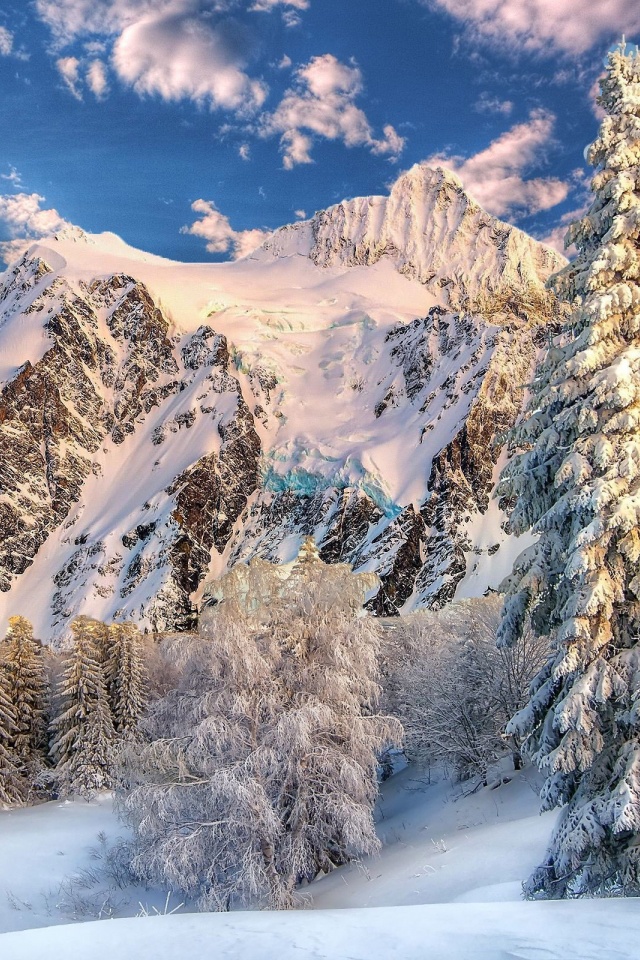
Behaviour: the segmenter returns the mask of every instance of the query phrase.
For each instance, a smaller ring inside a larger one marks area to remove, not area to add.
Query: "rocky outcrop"
[[[13,576],[24,572],[50,532],[68,515],[71,505],[78,499],[85,480],[95,467],[94,456],[108,434],[117,443],[135,429],[135,421],[179,387],[177,381],[166,378],[178,371],[167,336],[168,324],[142,285],[127,277],[112,277],[109,282],[95,283],[81,298],[63,280],[53,280],[31,303],[27,312],[46,315],[43,327],[49,346],[35,363],[27,362],[4,387],[0,399],[0,488],[2,492],[2,511],[0,515],[0,590],[8,590]],[[102,332],[97,310],[106,308],[106,324],[111,336]],[[49,272],[40,261],[35,273],[44,276]]]
[[[189,597],[207,571],[212,547],[224,548],[234,523],[256,485],[260,443],[237,380],[230,373],[227,340],[203,326],[177,351],[169,336],[169,324],[143,284],[126,275],[116,275],[73,289],[64,280],[54,279],[39,292],[27,310],[47,317],[42,325],[47,345],[38,361],[25,363],[5,385],[0,398],[0,589],[6,591],[31,564],[45,540],[68,520],[89,476],[99,476],[108,465],[101,456],[109,440],[116,448],[147,423],[150,413],[179,400],[179,409],[155,428],[147,442],[156,447],[170,431],[188,430],[198,418],[212,418],[219,449],[183,469],[159,495],[167,500],[166,518],[146,519],[152,505],[139,503],[140,522],[117,538],[117,547],[88,531],[69,540],[72,551],[53,576],[52,616],[54,627],[62,624],[92,598],[112,599],[119,613],[129,612],[128,601],[145,582],[149,588],[137,615],[159,629],[192,625],[195,610]],[[23,263],[3,290],[5,302],[18,289],[24,294],[51,271],[42,263]],[[197,390],[193,408],[185,409],[189,386]],[[219,411],[216,404],[222,397],[232,400]]]
[[[247,498],[258,488],[260,443],[250,412],[239,393],[237,415],[227,424],[219,423],[217,428],[222,442],[219,452],[203,458],[181,474],[166,491],[174,497],[174,508],[171,515],[181,532],[171,545],[170,560],[174,580],[182,595],[183,607],[179,614],[179,621],[187,627],[193,624],[196,614],[189,597],[198,588],[208,569],[212,548],[222,553],[232,534],[233,527],[247,504]],[[175,612],[162,618],[168,626],[175,622]],[[156,601],[154,611],[159,607]]]

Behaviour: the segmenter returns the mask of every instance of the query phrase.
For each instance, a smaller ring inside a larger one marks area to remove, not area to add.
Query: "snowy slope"
[[[307,222],[277,231],[253,256],[228,264],[179,264],[132,249],[112,234],[89,236],[77,230],[31,247],[21,262],[6,272],[0,298],[0,349],[3,389],[0,404],[0,542],[0,617],[28,609],[41,636],[61,636],[69,617],[81,611],[105,618],[128,615],[152,629],[189,625],[203,578],[255,553],[289,561],[306,533],[314,533],[326,559],[342,559],[380,574],[384,583],[375,606],[382,613],[450,600],[460,583],[464,594],[497,586],[518,548],[503,528],[503,514],[487,506],[495,477],[492,438],[514,421],[535,349],[535,318],[524,302],[560,261],[551,251],[482,211],[451,176],[419,165],[400,178],[388,197],[346,201]],[[472,303],[502,297],[490,321]]]
[[[308,909],[290,913],[248,912],[199,916],[180,911],[172,917],[133,918],[141,907],[164,909],[164,891],[119,888],[93,887],[85,872],[81,883],[69,884],[69,878],[100,866],[88,853],[102,830],[111,841],[122,829],[112,816],[109,801],[52,803],[38,807],[0,811],[0,887],[10,892],[10,898],[0,902],[0,956],[16,960],[46,956],[51,960],[118,957],[124,960],[149,956],[170,960],[185,956],[239,958],[311,956],[321,958],[458,958],[486,960],[549,958],[553,960],[622,960],[636,956],[640,919],[636,900],[572,901],[561,903],[521,902],[520,883],[543,854],[554,815],[537,816],[538,799],[530,770],[496,789],[485,788],[469,795],[447,782],[427,784],[409,769],[383,785],[379,831],[384,842],[382,853],[358,866],[342,868],[307,887]],[[73,923],[113,909],[116,917],[133,917],[96,923]],[[169,900],[169,910],[179,905],[175,896]]]
[[[253,913],[199,916],[172,916],[113,921],[98,928],[92,923],[0,936],[0,950],[12,960],[30,960],[45,956],[50,960],[113,960],[138,960],[143,957],[165,960],[193,957],[211,960],[298,960],[302,957],[317,960],[396,960],[527,960],[636,960],[640,918],[637,901],[623,900],[596,903],[581,901],[521,904],[477,904],[333,911],[314,913]]]

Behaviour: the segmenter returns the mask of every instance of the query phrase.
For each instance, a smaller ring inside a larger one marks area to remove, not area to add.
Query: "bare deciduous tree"
[[[519,643],[508,649],[498,649],[495,644],[503,598],[495,595],[480,599],[457,601],[438,611],[422,611],[399,621],[387,631],[385,649],[386,674],[385,689],[390,709],[399,716],[405,729],[406,751],[409,758],[423,764],[444,762],[461,780],[477,774],[485,777],[489,766],[510,751],[516,770],[521,766],[520,743],[516,737],[505,735],[506,724],[527,699],[529,684],[548,655],[547,641],[526,631]]]

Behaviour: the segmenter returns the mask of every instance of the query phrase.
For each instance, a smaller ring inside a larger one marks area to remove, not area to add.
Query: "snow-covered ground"
[[[467,905],[447,904],[368,910],[347,909],[318,912],[187,915],[109,921],[96,929],[96,922],[0,936],[1,955],[8,960],[130,960],[284,960],[515,960],[637,960],[640,931],[640,912],[635,900]]]
[[[96,802],[55,802],[32,808],[0,811],[0,955],[3,960],[86,960],[140,960],[145,957],[163,960],[191,957],[242,960],[308,958],[367,960],[374,957],[486,960],[615,960],[636,957],[640,923],[637,900],[531,903],[521,901],[520,884],[542,855],[553,823],[554,814],[539,815],[536,776],[530,771],[515,775],[509,783],[468,794],[447,782],[429,784],[409,768],[383,786],[379,830],[384,846],[381,855],[335,872],[306,888],[307,908],[290,914],[248,911],[222,915],[193,915],[181,909],[173,916],[141,917],[135,914],[164,910],[166,891],[119,887],[99,878],[101,861],[91,857],[102,831],[110,842],[122,832],[107,795]],[[120,918],[80,923],[98,915]],[[173,896],[167,909],[178,907],[179,901]]]

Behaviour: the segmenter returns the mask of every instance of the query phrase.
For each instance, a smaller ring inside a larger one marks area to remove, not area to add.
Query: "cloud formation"
[[[20,254],[29,242],[55,233],[69,225],[54,208],[41,208],[45,198],[35,193],[22,193],[0,196],[0,220],[11,239],[0,243],[0,257],[7,262]],[[13,179],[10,175],[4,179]]]
[[[100,59],[94,59],[88,65],[86,73],[86,81],[89,88],[96,98],[96,99],[101,100],[105,98],[109,90],[107,78],[107,70],[105,65]]]
[[[475,110],[480,113],[497,114],[507,116],[511,114],[514,106],[513,102],[509,100],[503,100],[484,91],[480,95],[474,106]]]
[[[570,225],[583,217],[588,208],[588,204],[585,204],[580,207],[566,212],[560,218],[559,224],[545,235],[538,238],[542,242],[558,251],[570,259],[578,252],[572,243],[568,248],[565,248],[565,236]]]
[[[540,109],[533,110],[527,122],[518,124],[498,137],[484,150],[468,158],[437,153],[426,161],[432,166],[439,165],[449,168],[461,179],[466,190],[487,210],[496,216],[511,215],[528,215],[549,209],[563,201],[570,191],[570,184],[555,178],[526,178],[526,173],[539,159],[541,149],[551,140],[555,118],[550,112]]]
[[[314,58],[296,71],[294,86],[287,91],[276,110],[262,118],[260,131],[262,136],[279,135],[284,167],[291,170],[295,165],[313,162],[310,154],[316,137],[343,142],[346,147],[363,146],[375,154],[397,159],[404,146],[404,140],[391,125],[385,125],[382,138],[375,138],[365,112],[355,104],[355,100],[362,90],[362,77],[360,69],[355,65],[350,66],[341,62],[330,53]]]
[[[16,168],[12,165],[9,165],[9,173],[5,174],[0,174],[0,179],[10,182],[13,186],[16,189],[22,186],[22,179],[20,174]]]
[[[206,240],[206,250],[212,253],[230,253],[235,260],[250,253],[258,247],[270,233],[257,229],[237,231],[232,228],[228,218],[218,210],[214,202],[202,199],[198,199],[191,204],[191,209],[202,218],[189,225],[181,228],[181,233],[193,235]]]
[[[259,108],[265,100],[267,90],[262,82],[250,78],[244,69],[250,50],[246,35],[237,23],[227,19],[212,24],[202,17],[166,12],[146,15],[124,29],[116,41],[113,52],[113,66],[119,77],[139,94],[156,94],[168,101],[188,100],[241,113]]]
[[[300,13],[308,9],[310,4],[308,0],[256,0],[249,9],[256,12],[271,12],[277,8],[281,8],[282,17],[286,26],[291,27],[298,26],[301,22],[301,18]]]
[[[12,57],[18,60],[25,61],[29,59],[29,54],[22,48],[16,48],[15,43],[15,37],[12,31],[4,26],[0,26],[0,56],[5,57]]]
[[[405,139],[388,123],[377,136],[364,110],[356,103],[363,90],[362,73],[355,63],[343,63],[330,53],[315,57],[294,71],[292,82],[275,108],[265,112],[265,103],[269,90],[265,82],[251,73],[249,66],[258,53],[259,44],[250,29],[232,14],[240,10],[258,15],[279,11],[289,24],[311,6],[308,0],[114,0],[34,0],[39,17],[50,27],[57,56],[56,66],[69,92],[79,100],[88,88],[98,100],[109,94],[107,62],[111,75],[142,97],[154,95],[168,102],[186,101],[231,113],[241,122],[244,133],[279,139],[285,169],[313,162],[311,155],[316,140],[325,139],[341,142],[347,147],[361,147],[394,162],[404,148]],[[273,67],[292,68],[292,60],[285,55]],[[240,146],[241,159],[249,159],[248,145]]]
[[[576,0],[420,0],[424,5],[444,10],[466,26],[470,35],[489,41],[503,48],[510,45],[514,50],[521,49],[538,52],[560,51],[571,54],[580,54],[602,41],[615,41],[623,33],[633,35],[640,30],[640,5],[629,0],[589,0],[582,12],[576,8]]]
[[[13,50],[13,46],[14,38],[12,33],[5,26],[0,26],[0,56],[10,56]]]
[[[252,11],[262,11],[269,12],[278,7],[287,7],[303,11],[308,9],[310,5],[309,0],[256,0],[250,8]]]
[[[98,100],[104,99],[108,92],[107,68],[101,60],[95,59],[88,61],[81,60],[74,56],[59,57],[55,63],[58,72],[69,92],[79,101],[83,101],[83,91],[86,85]]]
[[[65,85],[71,94],[78,100],[82,100],[80,69],[80,60],[72,56],[68,56],[56,59],[56,67]]]
[[[78,39],[88,37],[106,37],[112,45],[111,65],[119,79],[141,95],[157,95],[168,101],[188,100],[243,113],[261,107],[266,95],[266,87],[261,81],[251,78],[245,70],[253,51],[253,42],[243,27],[228,15],[236,5],[235,0],[211,0],[205,10],[199,0],[35,0],[38,15],[51,29],[56,47],[61,50]],[[99,99],[108,91],[105,64],[100,60],[78,63],[77,73],[83,72],[92,91]],[[81,95],[77,80],[69,76],[68,57],[62,57],[56,62],[68,71],[63,76],[74,96]],[[284,5],[300,9],[301,0],[281,1]]]

